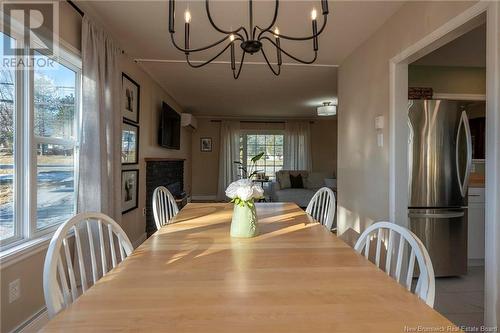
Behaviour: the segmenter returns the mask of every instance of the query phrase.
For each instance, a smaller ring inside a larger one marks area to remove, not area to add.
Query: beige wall
[[[146,201],[146,165],[145,158],[174,158],[185,159],[184,183],[186,192],[190,194],[191,188],[191,133],[189,129],[181,128],[181,150],[172,150],[163,148],[158,145],[157,141],[159,118],[162,102],[165,101],[178,112],[182,112],[181,107],[155,82],[151,78],[148,74],[126,56],[122,56],[121,63],[122,71],[124,72],[140,85],[140,114],[139,119],[140,133],[139,166],[123,166],[123,170],[130,169],[135,169],[139,168],[139,208],[122,215],[121,225],[133,243],[137,243],[142,237],[145,237],[145,229],[146,221],[143,212]]]
[[[409,66],[408,81],[409,87],[429,87],[433,88],[434,93],[461,94],[486,94],[486,69],[478,67],[454,67],[432,66]]]
[[[217,194],[218,180],[220,122],[213,122],[207,118],[200,118],[198,121],[198,129],[193,133],[192,146],[192,193],[195,198],[212,197]],[[311,126],[312,159],[313,165],[313,171],[329,172],[336,175],[337,159],[337,123],[336,119],[320,119],[315,121]],[[284,130],[284,123],[248,123],[242,122],[241,128],[247,130]],[[213,150],[211,153],[205,152],[201,152],[199,146],[201,137],[211,137],[213,140]]]
[[[206,118],[198,118],[198,126],[192,135],[192,195],[196,197],[215,196],[217,192],[219,150],[220,140],[220,122],[213,122]],[[212,152],[200,152],[200,138],[207,137],[212,138],[213,147]]]
[[[145,165],[144,158],[149,157],[174,158],[185,158],[185,187],[187,192],[191,192],[191,132],[182,128],[181,139],[181,150],[169,150],[159,147],[156,143],[158,120],[158,114],[162,101],[167,102],[178,111],[182,111],[172,98],[145,72],[136,64],[124,55],[120,60],[122,71],[126,73],[140,85],[141,93],[140,104],[140,162],[138,166],[128,166],[123,169],[140,169],[139,190],[139,208],[123,215],[121,225],[133,243],[137,243],[145,235],[145,217],[142,213],[145,203]],[[31,317],[45,306],[42,284],[43,265],[46,249],[38,252],[9,265],[2,264],[0,268],[1,300],[0,332],[9,332],[16,327]],[[66,2],[62,2],[60,7],[61,13],[61,37],[69,44],[79,50],[81,42],[81,18]],[[8,302],[8,284],[17,278],[21,279],[21,298],[10,304]],[[120,200],[119,192],[116,200]]]
[[[389,124],[389,60],[396,55],[475,3],[473,2],[408,2],[373,35],[349,56],[341,65],[339,70],[338,159],[338,233],[349,242],[361,231],[375,220],[389,219],[389,166],[388,125],[383,130],[385,142],[383,149],[377,146],[374,122],[376,116],[383,115]]]
[[[337,120],[316,120],[311,126],[311,140],[312,162],[312,170],[318,172],[328,172],[335,176],[337,173]]]

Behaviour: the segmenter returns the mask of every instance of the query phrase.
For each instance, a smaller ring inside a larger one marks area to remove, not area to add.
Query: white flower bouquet
[[[254,200],[263,198],[264,194],[263,188],[259,185],[254,183],[252,179],[259,171],[255,170],[257,161],[261,159],[264,155],[264,153],[260,153],[251,159],[250,171],[239,161],[233,162],[238,165],[238,169],[242,171],[244,178],[231,183],[225,191],[226,196],[229,197],[234,205],[231,227],[231,236],[234,237],[249,238],[258,235],[257,215]]]
[[[236,205],[243,206],[247,205],[252,207],[255,199],[259,199],[263,198],[264,192],[263,188],[259,185],[254,183],[251,179],[241,179],[234,182],[229,185],[225,192],[226,196],[230,198],[232,203],[235,203]]]

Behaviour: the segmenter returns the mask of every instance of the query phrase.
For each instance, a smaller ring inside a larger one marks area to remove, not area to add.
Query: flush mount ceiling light
[[[314,8],[311,13],[312,27],[312,35],[304,37],[293,37],[282,34],[277,27],[272,28],[275,25],[279,9],[279,0],[276,0],[273,18],[269,25],[263,28],[254,24],[253,17],[253,0],[248,0],[249,12],[249,21],[248,30],[243,25],[235,30],[227,30],[219,27],[214,21],[211,15],[210,10],[209,0],[205,1],[206,14],[210,23],[215,30],[225,35],[220,39],[211,44],[202,47],[192,48],[190,45],[190,25],[192,18],[188,9],[185,13],[184,42],[184,47],[179,46],[176,42],[174,37],[175,31],[175,0],[169,0],[169,31],[173,45],[180,51],[185,53],[187,63],[194,68],[199,68],[214,61],[230,48],[231,68],[233,76],[236,80],[241,72],[244,62],[245,55],[248,53],[252,55],[261,52],[267,64],[273,73],[277,76],[281,73],[282,53],[294,60],[303,64],[310,64],[314,63],[317,57],[318,45],[318,37],[323,31],[327,23],[328,9],[328,0],[321,0],[323,23],[319,31],[317,24],[317,12]],[[296,41],[300,41],[313,40],[313,47],[314,55],[311,60],[304,60],[297,57],[282,48],[280,44],[280,38]],[[201,63],[192,63],[189,58],[190,54],[213,48],[221,44],[221,46],[215,55],[210,59]],[[277,69],[272,66],[264,49],[264,43],[276,51],[276,57]],[[235,43],[239,43],[243,51],[238,66],[236,66],[235,51]]]
[[[320,116],[333,116],[337,114],[337,106],[333,104],[330,102],[323,102],[323,106],[317,107],[317,115]]]

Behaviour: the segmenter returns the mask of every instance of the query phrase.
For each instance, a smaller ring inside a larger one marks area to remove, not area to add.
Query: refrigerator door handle
[[[456,139],[456,158],[455,160],[456,164],[457,176],[460,190],[462,197],[466,197],[467,193],[469,178],[471,170],[472,162],[472,139],[470,130],[469,123],[466,111],[462,111]],[[466,168],[464,174],[460,176],[459,157],[459,145],[458,145],[462,128],[465,132],[466,139],[467,153],[467,157]]]
[[[466,214],[462,211],[463,212],[458,212],[438,213],[410,213],[408,214],[409,218],[423,218],[442,219],[446,219],[463,217]]]

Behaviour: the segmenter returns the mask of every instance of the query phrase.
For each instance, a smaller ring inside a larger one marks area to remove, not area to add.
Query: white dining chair
[[[107,215],[100,213],[90,212],[78,214],[61,225],[54,234],[49,245],[44,264],[43,279],[44,294],[48,313],[50,318],[67,307],[99,280],[103,276],[127,257],[133,251],[133,247],[129,239],[121,227]],[[91,276],[86,275],[90,260]]]
[[[418,237],[409,230],[394,223],[386,222],[377,222],[368,227],[361,235],[357,241],[354,248],[357,252],[364,254],[365,258],[370,259],[370,250],[372,245],[372,241],[376,238],[376,242],[374,262],[377,266],[398,282],[403,284],[408,290],[416,294],[429,306],[433,308],[435,295],[435,277],[432,262],[428,253],[425,247]],[[415,261],[417,262],[419,275],[416,285],[412,284],[415,271]],[[381,260],[381,253],[385,253],[385,264]],[[403,266],[407,267],[403,271]],[[409,245],[408,249],[405,244]]]
[[[332,230],[335,214],[336,205],[335,200],[335,194],[330,188],[324,187],[317,191],[313,197],[310,201],[306,209],[306,212],[317,221],[324,225],[328,230]]]
[[[163,186],[159,186],[154,190],[153,197],[153,212],[156,226],[158,231],[162,226],[170,223],[173,217],[177,215],[179,211],[178,207],[173,196],[167,188]]]

